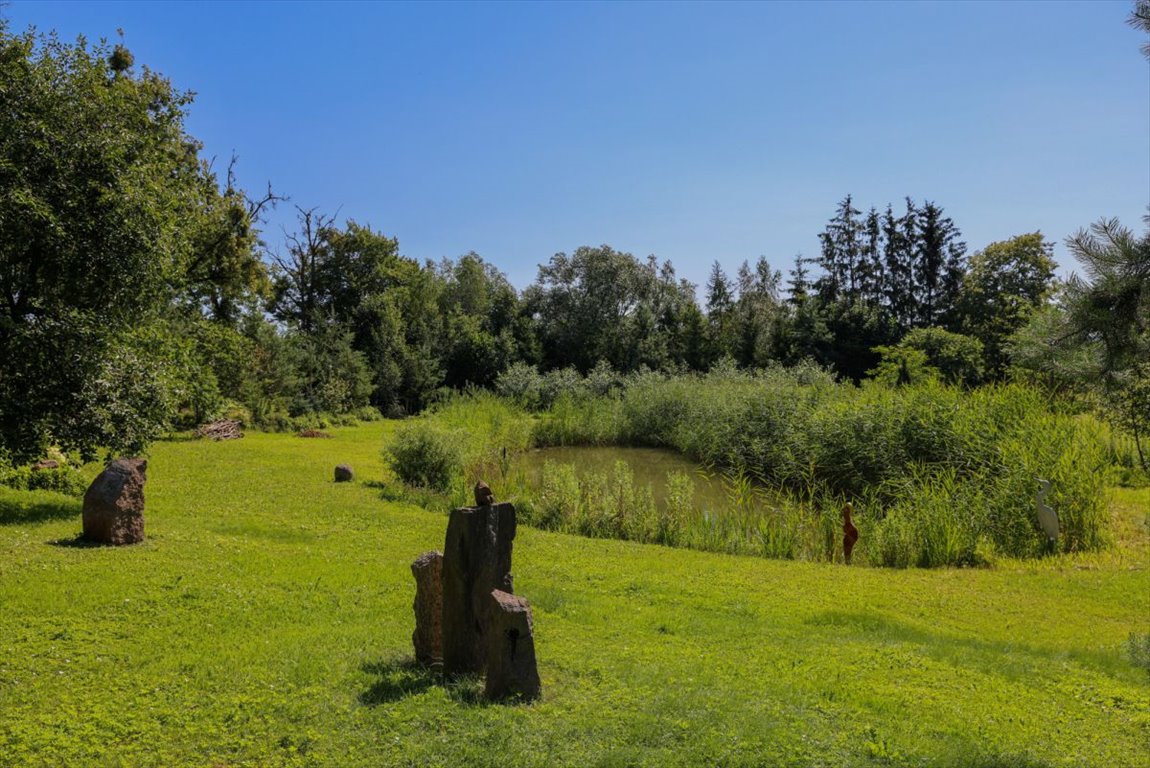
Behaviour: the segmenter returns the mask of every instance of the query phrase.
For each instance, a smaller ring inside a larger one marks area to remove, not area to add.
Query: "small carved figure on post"
[[[495,501],[494,495],[491,489],[484,481],[480,480],[475,485],[474,491],[476,506],[482,507],[493,504]]]

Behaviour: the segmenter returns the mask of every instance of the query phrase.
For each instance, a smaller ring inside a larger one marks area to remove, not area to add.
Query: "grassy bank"
[[[534,706],[483,705],[474,680],[445,685],[410,666],[413,583],[407,566],[421,551],[442,546],[446,515],[381,500],[377,481],[386,477],[378,446],[396,427],[390,422],[332,431],[331,441],[254,433],[234,443],[180,442],[157,445],[149,466],[147,543],[119,550],[70,546],[79,528],[79,502],[52,493],[0,491],[0,764],[24,766],[488,766],[757,765],[1132,766],[1145,764],[1150,678],[1126,654],[1130,632],[1147,633],[1150,610],[1145,491],[1124,491],[1114,509],[1124,536],[1115,549],[967,570],[886,570],[726,556],[521,528],[515,546],[515,589],[533,602],[544,699]],[[330,472],[341,461],[356,467],[357,483],[335,485]]]

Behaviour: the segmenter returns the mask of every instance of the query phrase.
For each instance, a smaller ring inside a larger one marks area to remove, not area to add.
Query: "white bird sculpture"
[[[1051,545],[1055,543],[1059,534],[1059,522],[1057,512],[1044,502],[1052,487],[1051,481],[1039,479],[1038,484],[1039,488],[1036,500],[1036,509],[1038,520]]]

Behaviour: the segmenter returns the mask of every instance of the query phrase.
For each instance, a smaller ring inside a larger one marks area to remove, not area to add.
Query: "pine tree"
[[[808,279],[809,271],[805,265],[811,262],[800,254],[797,254],[794,258],[794,265],[789,272],[790,278],[787,283],[788,291],[788,302],[797,307],[807,300],[811,285]]]
[[[919,211],[917,233],[918,237],[914,245],[914,287],[917,305],[916,326],[929,327],[944,323],[954,326],[958,325],[956,311],[964,271],[966,243],[960,240],[961,234],[950,218],[945,216],[941,207],[928,200]]]
[[[827,301],[833,301],[845,294],[848,299],[853,299],[858,293],[860,245],[859,238],[861,227],[858,218],[860,211],[853,206],[852,199],[850,194],[839,203],[835,214],[819,236],[821,244],[821,255],[818,263],[824,272],[816,283],[820,297]]]
[[[879,214],[875,208],[871,207],[864,222],[862,232],[862,244],[859,262],[860,280],[860,298],[865,304],[877,306],[882,304],[883,274],[882,248],[883,244],[883,230]]]
[[[914,283],[913,266],[913,244],[915,239],[917,212],[912,201],[908,196],[904,215],[896,218],[889,203],[882,218],[884,278],[883,285],[884,303],[900,330],[905,331],[912,326],[916,312],[916,305],[913,287]]]
[[[733,312],[735,300],[734,292],[730,281],[717,261],[713,265],[707,286],[707,298],[706,309],[709,333],[709,362],[712,363],[727,355],[732,355],[735,350],[735,341],[733,337]]]

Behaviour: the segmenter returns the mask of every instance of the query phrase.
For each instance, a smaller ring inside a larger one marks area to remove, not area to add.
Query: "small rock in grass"
[[[136,458],[122,458],[114,461],[93,481],[84,496],[82,513],[83,525],[83,538],[93,542],[114,545],[125,545],[141,542],[144,538],[144,485],[146,481],[147,460]]]
[[[335,467],[334,477],[336,482],[351,482],[354,478],[354,473],[352,467],[346,464],[340,464]]]

